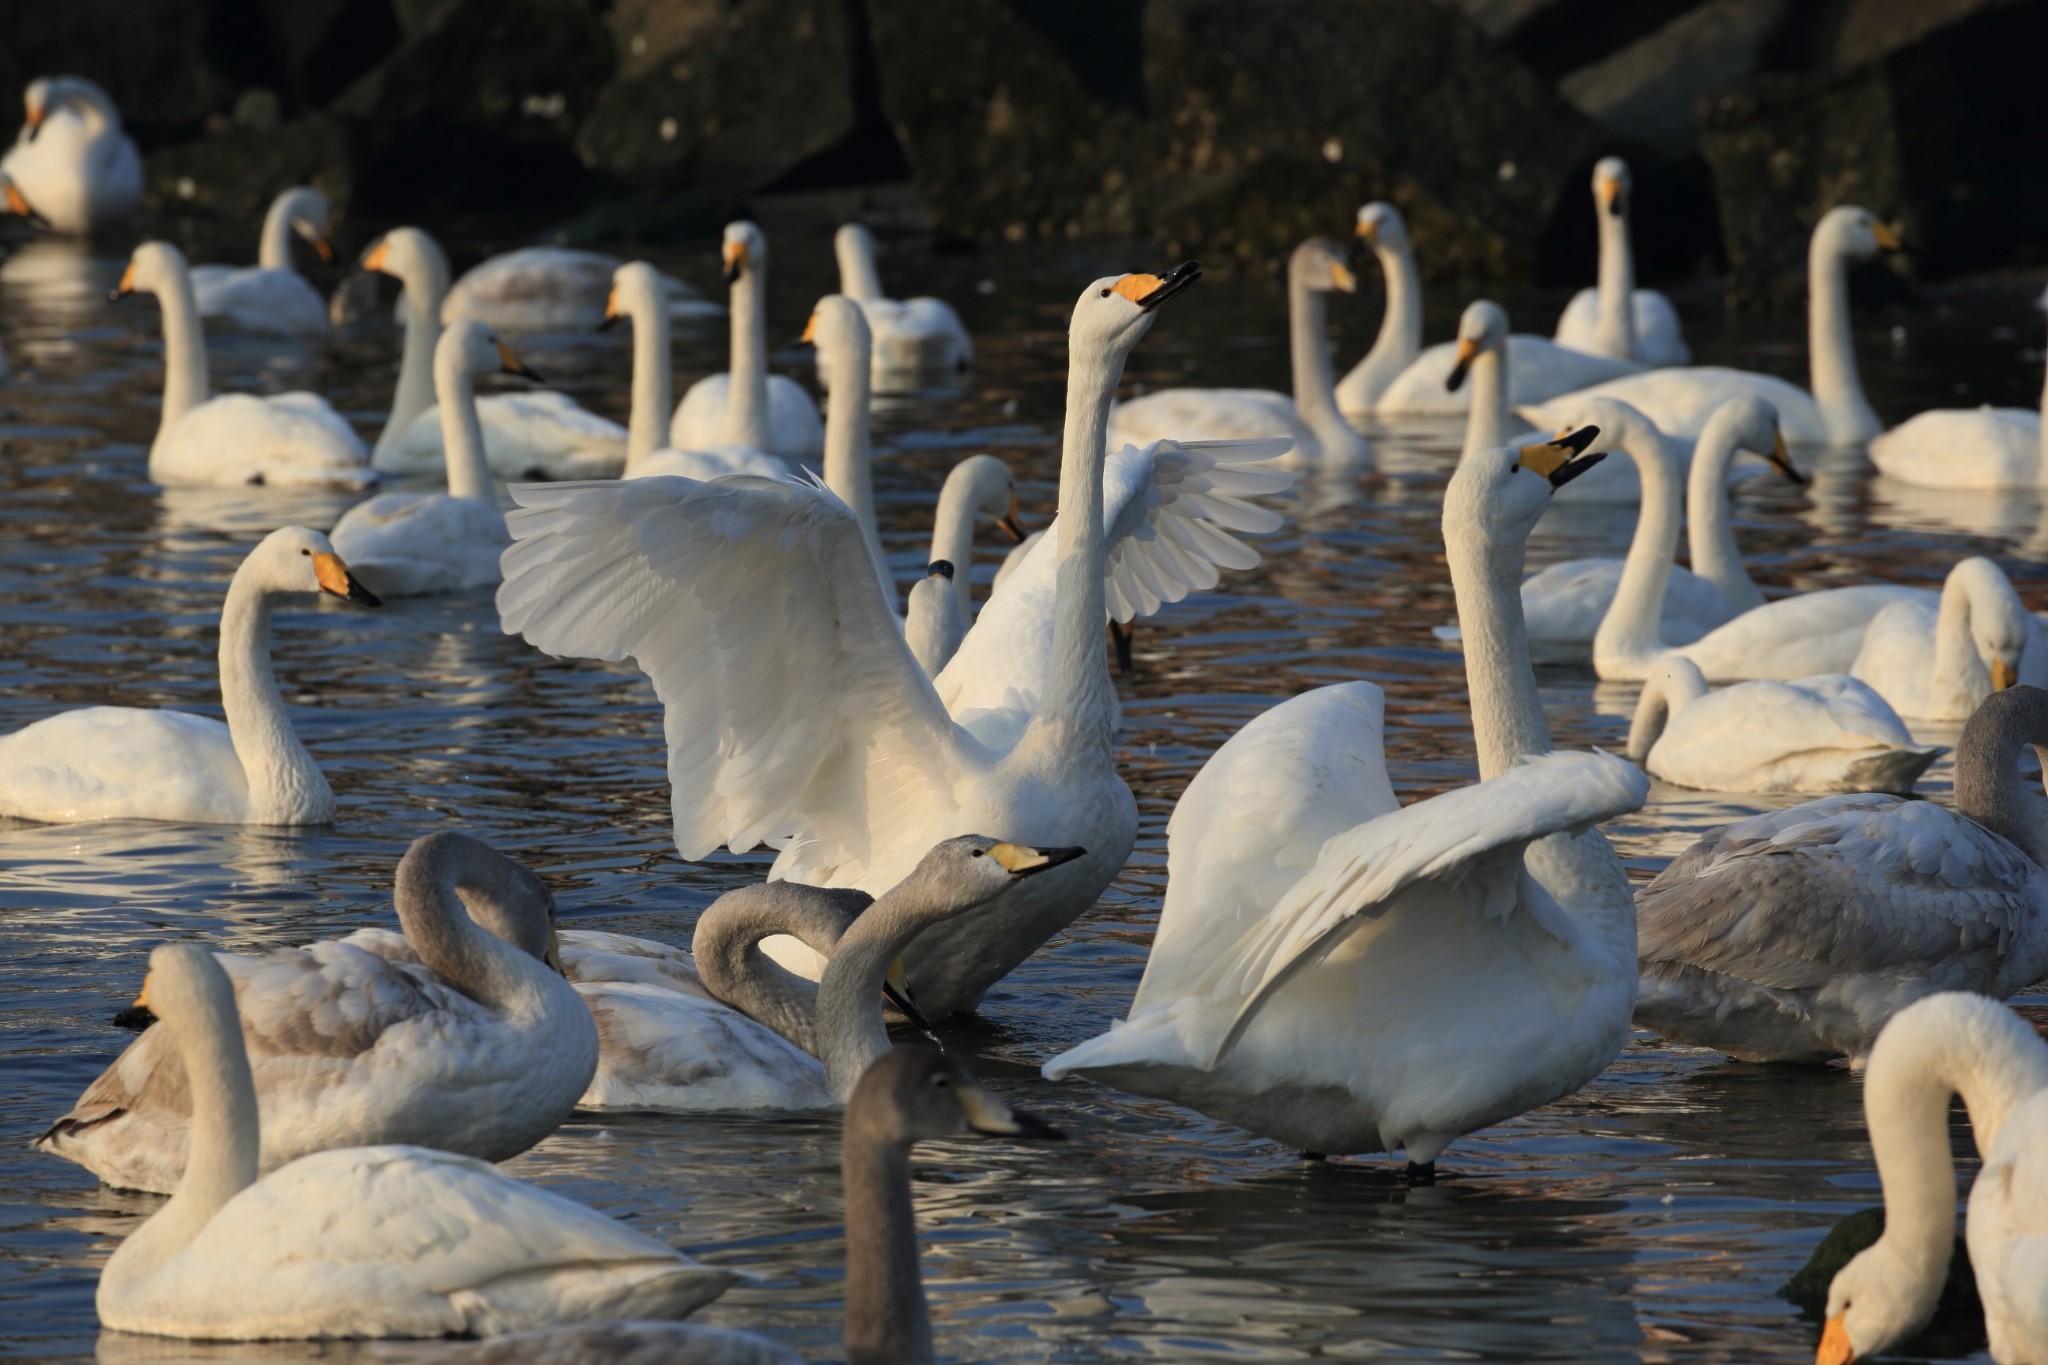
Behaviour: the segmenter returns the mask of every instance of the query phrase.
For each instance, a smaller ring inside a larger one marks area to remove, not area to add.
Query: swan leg
[[[1115,648],[1119,674],[1128,675],[1133,671],[1133,645],[1135,634],[1135,621],[1127,625],[1111,620],[1108,627]]]
[[[1302,1162],[1326,1162],[1328,1159],[1325,1153],[1304,1151],[1300,1154]]]
[[[1412,1187],[1433,1186],[1436,1182],[1436,1167],[1434,1161],[1416,1163],[1411,1161],[1407,1164],[1406,1171],[1407,1183]]]

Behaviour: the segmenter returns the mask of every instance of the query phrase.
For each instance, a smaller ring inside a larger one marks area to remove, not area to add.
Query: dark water
[[[998,1088],[1074,1134],[1064,1149],[937,1145],[922,1151],[917,1196],[942,1353],[960,1359],[1808,1360],[1817,1334],[1773,1293],[1836,1217],[1877,1197],[1855,1079],[1840,1071],[1741,1066],[1641,1037],[1583,1093],[1453,1146],[1439,1187],[1407,1190],[1384,1160],[1303,1167],[1290,1152],[1168,1105],[1036,1078],[1036,1064],[1119,1018],[1136,983],[1164,886],[1164,824],[1176,797],[1207,755],[1251,715],[1306,686],[1364,676],[1387,689],[1389,768],[1404,797],[1427,795],[1475,777],[1460,662],[1428,633],[1453,615],[1436,520],[1459,433],[1421,428],[1379,433],[1380,473],[1304,485],[1259,568],[1165,611],[1141,636],[1139,674],[1124,681],[1123,765],[1144,813],[1138,852],[1101,904],[991,995],[983,1022],[947,1038]],[[497,631],[488,592],[361,611],[328,601],[279,614],[277,664],[299,728],[340,797],[337,826],[311,833],[152,825],[0,826],[0,1354],[34,1358],[391,1359],[407,1347],[200,1347],[99,1335],[91,1301],[99,1264],[157,1200],[107,1192],[73,1166],[23,1149],[123,1044],[107,1016],[136,989],[150,947],[172,937],[249,951],[388,921],[390,869],[411,838],[450,826],[474,832],[544,872],[573,923],[681,941],[712,896],[762,875],[763,856],[683,865],[670,843],[658,710],[633,672],[550,661]],[[143,477],[162,376],[154,304],[103,302],[121,261],[46,243],[0,263],[0,335],[16,374],[0,397],[0,732],[84,704],[169,705],[217,715],[213,628],[225,583],[250,542],[284,520],[329,526],[342,505],[324,497],[166,495]],[[574,1122],[508,1167],[753,1278],[700,1316],[761,1326],[812,1357],[837,1358],[840,1257],[835,1119],[634,1118]],[[878,495],[888,549],[905,578],[922,564],[932,502],[952,461],[986,448],[1018,469],[1028,519],[1052,514],[1067,310],[1085,280],[1132,263],[1087,253],[885,259],[885,277],[958,300],[977,337],[979,361],[960,395],[894,404],[878,421]],[[1875,485],[1855,460],[1835,460],[1810,493],[1759,480],[1740,490],[1740,533],[1760,583],[1809,587],[1873,577],[1933,583],[1964,553],[1996,553],[2034,606],[2048,595],[2034,496],[1952,501]],[[2040,381],[2039,317],[2018,284],[1868,320],[1859,341],[1872,400],[1889,421],[1938,403],[2033,402]],[[1164,316],[1131,364],[1133,381],[1283,384],[1287,373],[1276,280],[1206,281]],[[215,388],[317,388],[374,434],[395,376],[396,336],[380,332],[326,349],[215,340]],[[1682,299],[1697,357],[1804,376],[1804,332],[1792,318],[1726,320],[1709,299]],[[1649,876],[1698,831],[1761,805],[1663,789],[1610,833],[1638,875]],[[625,341],[566,336],[522,342],[521,355],[591,407],[624,421]],[[1633,693],[1563,669],[1542,677],[1559,744],[1620,746]],[[831,267],[825,241],[778,237],[773,325],[794,336]],[[1625,544],[1633,517],[1596,514],[1539,531],[1531,564]],[[678,385],[722,365],[723,329],[678,340]],[[1338,309],[1346,361],[1371,338],[1377,301]],[[1508,296],[1524,329],[1546,331],[1561,298]],[[661,263],[711,288],[716,264],[709,247]],[[1436,290],[1429,336],[1444,337],[1461,300]],[[1926,786],[1947,797],[1945,764]]]

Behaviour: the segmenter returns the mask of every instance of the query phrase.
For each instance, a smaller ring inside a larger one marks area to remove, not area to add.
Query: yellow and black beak
[[[800,347],[815,347],[817,343],[817,334],[819,318],[818,310],[814,310],[807,319],[806,323],[800,335],[793,344]]]
[[[1994,690],[2004,690],[2018,683],[2017,666],[2002,659],[1993,659],[1990,666],[1991,683]]]
[[[602,318],[596,329],[599,333],[609,330],[620,321],[623,315],[618,308],[618,293],[615,285],[608,295]]]
[[[736,281],[742,273],[746,261],[747,251],[744,242],[734,241],[726,241],[722,248],[722,268],[724,278],[728,284]]]
[[[137,277],[137,268],[132,259],[125,269],[116,287],[108,293],[108,299],[111,303],[118,301],[134,291]]]
[[[1559,488],[1586,472],[1606,457],[1604,452],[1588,452],[1588,448],[1599,433],[1598,426],[1587,426],[1562,436],[1549,443],[1520,447],[1516,454],[1516,464],[1544,477],[1554,489]]]
[[[902,959],[898,958],[892,963],[883,986],[883,995],[888,1004],[897,1010],[910,1023],[927,1034],[932,1032],[931,1025],[912,1000]]]
[[[1470,366],[1481,352],[1480,342],[1472,338],[1460,337],[1454,357],[1454,364],[1446,380],[1446,390],[1452,392],[1459,390],[1465,381]]]
[[[149,1004],[149,982],[146,976],[142,990],[132,1003],[115,1014],[111,1020],[115,1026],[137,1032],[145,1031],[158,1020]]]
[[[1016,877],[1030,876],[1081,857],[1086,853],[1086,849],[1078,846],[1071,847],[1037,848],[1010,843],[1000,843],[988,850],[988,855]]]
[[[1153,311],[1189,287],[1200,278],[1199,262],[1187,261],[1160,274],[1135,273],[1126,275],[1113,286],[1114,292],[1128,299],[1146,312]]]
[[[1797,469],[1791,460],[1783,434],[1780,430],[1775,435],[1773,450],[1766,456],[1768,463],[1796,486],[1806,486],[1810,481],[1809,477]]]
[[[1815,1365],[1852,1365],[1857,1358],[1846,1328],[1846,1313],[1838,1313],[1827,1320],[1822,1338],[1816,1353]]]
[[[357,269],[364,272],[385,273],[389,247],[387,239],[381,237],[368,248],[358,264]]]
[[[372,607],[381,606],[381,600],[355,579],[339,556],[332,553],[319,553],[312,556],[316,578],[320,591],[333,595],[350,602]]]
[[[1887,251],[1903,251],[1905,247],[1902,235],[1893,225],[1877,221],[1872,228],[1873,235],[1880,249]]]
[[[1341,262],[1333,262],[1331,269],[1331,286],[1333,290],[1349,294],[1356,294],[1358,287],[1356,276],[1349,266]]]
[[[45,217],[33,208],[11,180],[0,180],[0,195],[4,195],[5,211],[20,217],[31,225],[40,229],[48,229],[50,225]]]
[[[1013,544],[1021,543],[1027,537],[1019,517],[1019,504],[1017,495],[1013,487],[1010,493],[1008,507],[1005,513],[998,520],[997,525]]]
[[[963,1079],[954,1089],[971,1130],[981,1135],[1047,1141],[1064,1141],[1066,1136],[1061,1130],[1025,1111],[1015,1110],[971,1081]]]
[[[332,262],[335,258],[335,252],[330,239],[324,232],[312,237],[312,244],[317,254],[323,262]]]
[[[502,340],[497,342],[501,372],[519,376],[536,383],[544,382],[539,374],[523,364]]]
[[[1600,184],[1599,192],[1603,206],[1610,215],[1619,216],[1625,211],[1625,196],[1620,181],[1613,179],[1603,179]]]

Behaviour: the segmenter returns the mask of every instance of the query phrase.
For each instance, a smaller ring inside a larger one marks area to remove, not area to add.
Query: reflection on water
[[[1099,907],[992,994],[984,1020],[947,1037],[995,1087],[1071,1131],[1066,1148],[933,1145],[920,1160],[917,1196],[942,1352],[962,1360],[1420,1358],[1605,1361],[1809,1360],[1816,1334],[1772,1294],[1837,1215],[1876,1199],[1855,1079],[1840,1071],[1738,1066],[1643,1037],[1582,1094],[1454,1145],[1438,1188],[1406,1190],[1385,1161],[1303,1165],[1290,1152],[1163,1103],[1036,1079],[1036,1064],[1121,1016],[1140,973],[1164,884],[1164,822],[1185,782],[1224,738],[1280,696],[1358,676],[1386,687],[1389,769],[1411,799],[1473,779],[1461,662],[1430,630],[1455,618],[1436,520],[1460,431],[1424,424],[1375,428],[1376,475],[1304,480],[1261,566],[1170,609],[1138,635],[1139,673],[1124,681],[1124,766],[1144,821],[1137,853]],[[761,855],[683,866],[670,845],[659,710],[631,669],[553,662],[497,632],[488,591],[367,610],[300,602],[276,616],[276,668],[300,732],[331,778],[342,812],[333,829],[291,832],[125,824],[78,828],[0,827],[1,996],[0,1355],[158,1361],[405,1360],[418,1346],[194,1345],[99,1333],[91,1302],[98,1265],[155,1200],[98,1189],[74,1167],[23,1149],[125,1041],[107,1019],[134,991],[152,944],[181,937],[247,951],[390,921],[389,873],[411,837],[460,826],[542,870],[572,921],[680,941],[713,895],[762,875]],[[0,260],[0,334],[17,376],[0,394],[0,731],[81,704],[170,705],[218,715],[214,623],[226,581],[249,543],[283,520],[330,526],[346,500],[265,489],[162,493],[142,474],[163,378],[154,307],[103,303],[120,260],[41,242]],[[836,1120],[625,1116],[575,1122],[508,1167],[751,1277],[702,1317],[764,1326],[809,1356],[835,1356],[841,1256]],[[1064,364],[1063,319],[1076,285],[1123,263],[1051,250],[884,262],[963,308],[979,357],[957,392],[892,396],[876,413],[884,544],[902,580],[922,570],[938,485],[955,459],[987,449],[1013,462],[1029,521],[1051,516]],[[1756,478],[1736,490],[1736,529],[1766,590],[1882,579],[1932,585],[1965,553],[1999,554],[2031,606],[2043,601],[2038,497],[1945,498],[1886,486],[1852,453],[1823,458],[1811,490]],[[2032,403],[2041,363],[2015,340],[2039,325],[2019,292],[1878,326],[1861,339],[1871,396],[1889,419],[1944,402]],[[1163,318],[1130,367],[1136,383],[1285,383],[1278,281],[1209,280]],[[384,302],[328,350],[223,339],[210,347],[216,389],[315,388],[374,435],[395,378],[397,337]],[[1650,806],[1611,830],[1634,875],[1647,879],[1700,831],[1795,797],[1730,797],[1657,786]],[[610,335],[531,338],[521,355],[591,409],[624,420],[627,346]],[[1636,693],[1561,667],[1539,677],[1559,743],[1620,748]],[[1799,368],[1796,320],[1690,318],[1701,362]],[[1625,549],[1630,514],[1584,506],[1547,517],[1531,545],[1531,566]],[[772,316],[791,336],[831,277],[825,239],[779,247]],[[677,385],[723,367],[721,327],[677,335]],[[1341,315],[1343,357],[1359,354],[1378,323],[1372,299]],[[716,291],[710,248],[658,264]],[[1445,336],[1462,300],[1437,292],[1429,335]],[[986,584],[1003,549],[989,537],[975,579]],[[1507,299],[1534,318],[1557,299]],[[1947,799],[1946,761],[1925,788]],[[812,378],[793,352],[777,367]]]

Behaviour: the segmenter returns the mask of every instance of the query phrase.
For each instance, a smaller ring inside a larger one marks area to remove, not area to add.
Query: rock
[[[251,240],[273,197],[284,188],[305,183],[321,190],[341,215],[353,199],[357,139],[353,130],[337,120],[325,116],[285,123],[273,128],[239,127],[144,155],[145,206],[160,216],[205,218],[248,223]]]
[[[0,98],[8,103],[0,124],[9,142],[21,121],[20,93],[31,80],[44,75],[75,74],[95,80],[113,95],[129,131],[145,146],[195,134],[229,95],[208,60],[207,43],[211,0],[152,0],[145,18],[130,0],[12,0],[6,7],[6,38],[0,45]]]
[[[1766,47],[1784,22],[1789,0],[1712,0],[1646,37],[1564,77],[1558,90],[1585,114],[1612,131],[1643,140],[1668,156],[1681,157],[1697,152],[1699,137],[1697,101],[1705,91],[1757,73]]]
[[[1940,1297],[1929,1325],[1910,1343],[1903,1344],[1898,1354],[1907,1354],[1905,1347],[1917,1345],[1928,1354],[1943,1357],[1963,1357],[1984,1346],[1983,1314],[1965,1239],[1957,1235]],[[1877,1241],[1885,1227],[1885,1209],[1880,1205],[1844,1216],[1824,1237],[1805,1264],[1777,1293],[1816,1321],[1825,1313],[1829,1288],[1835,1275],[1856,1255]]]

